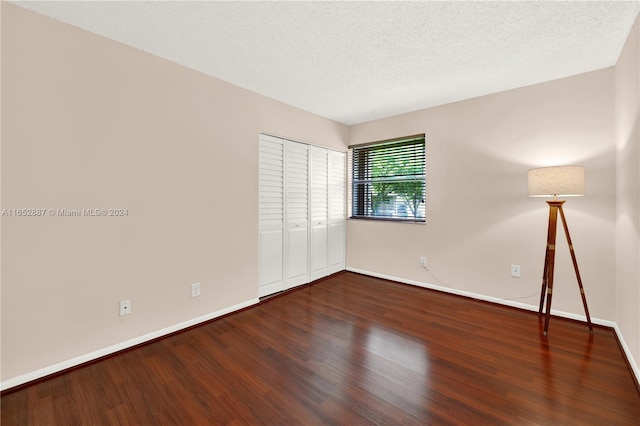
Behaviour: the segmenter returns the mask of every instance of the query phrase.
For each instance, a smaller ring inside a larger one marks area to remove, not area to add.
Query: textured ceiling
[[[64,2],[15,2],[21,6],[123,43],[297,107],[346,124],[352,124],[568,76],[614,65],[640,9],[640,1],[575,2],[182,2],[100,2],[68,1]]]

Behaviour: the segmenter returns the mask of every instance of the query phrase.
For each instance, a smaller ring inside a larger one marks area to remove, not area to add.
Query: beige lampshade
[[[584,195],[584,166],[555,166],[553,167],[548,167],[532,169],[528,171],[528,192],[530,197],[570,196],[580,196]]]

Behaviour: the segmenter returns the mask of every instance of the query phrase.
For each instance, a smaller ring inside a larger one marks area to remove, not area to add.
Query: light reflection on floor
[[[428,371],[428,357],[425,343],[415,338],[411,338],[387,331],[377,327],[372,327],[367,335],[366,344],[367,351],[378,356],[423,375],[427,375]]]

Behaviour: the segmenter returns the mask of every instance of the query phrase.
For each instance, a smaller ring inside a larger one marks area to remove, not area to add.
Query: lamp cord
[[[536,292],[525,296],[521,296],[509,298],[503,298],[492,300],[492,302],[511,301],[522,299],[526,299],[534,296],[538,294],[538,290]],[[441,285],[451,289],[456,289],[441,280],[430,270],[425,266],[422,266],[425,271],[427,272]],[[479,299],[474,299],[477,300],[481,300]]]

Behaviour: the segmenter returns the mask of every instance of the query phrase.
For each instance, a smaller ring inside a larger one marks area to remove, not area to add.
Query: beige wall
[[[2,217],[2,381],[148,333],[257,298],[257,171],[259,131],[344,150],[349,130],[344,126],[296,109],[150,55],[2,2],[2,208],[128,208],[128,217]],[[129,298],[133,303],[131,316],[118,317],[118,300]],[[190,284],[201,282],[202,296],[191,299]]]
[[[348,221],[348,267],[456,289],[536,305],[538,301],[546,235],[547,207],[542,199],[526,197],[526,172],[529,168],[557,164],[586,165],[588,196],[568,199],[566,212],[593,317],[617,321],[637,360],[640,353],[640,282],[638,175],[639,30],[637,23],[617,67],[357,125],[350,128],[296,109],[147,54],[2,2],[2,150],[2,208],[128,208],[129,216],[122,218],[68,217],[2,218],[1,320],[3,381],[213,312],[254,300],[257,296],[257,136],[260,131],[342,150],[347,142],[357,143],[425,132],[427,136],[427,225],[417,225]],[[560,234],[553,308],[582,315],[580,299],[564,237]],[[118,317],[118,301],[127,297],[133,300],[133,315]],[[190,299],[190,283],[202,283],[202,297]],[[510,264],[522,265],[522,279],[510,278]],[[427,256],[430,272],[420,269],[418,256]]]
[[[2,262],[2,244],[0,243],[0,381],[1,379],[2,353],[2,340],[1,336],[2,314],[2,302],[2,282],[1,278]],[[0,165],[2,164],[2,102],[2,86],[0,83]],[[0,4],[0,48],[1,48],[3,28],[2,21],[2,11],[3,9]],[[0,209],[2,206],[2,174],[0,169]],[[2,56],[0,53],[0,82],[2,81]],[[0,242],[2,241],[2,221],[0,217]]]
[[[519,302],[537,306],[544,261],[548,208],[543,198],[527,198],[527,170],[534,167],[568,164],[577,164],[586,166],[586,196],[569,198],[565,210],[592,316],[606,320],[614,320],[615,288],[615,146],[613,138],[613,69],[605,69],[563,79],[352,126],[350,130],[350,144],[426,132],[427,168],[426,225],[420,225],[352,220],[348,221],[348,267],[498,298],[515,298]],[[581,299],[564,235],[559,230],[553,305],[554,309],[576,314],[583,314]],[[521,265],[522,278],[511,278],[510,264]],[[419,256],[426,256],[430,272],[426,272],[418,263]]]
[[[617,210],[616,233],[616,321],[637,364],[640,365],[640,174],[640,132],[639,128],[640,118],[640,18],[635,23],[615,68],[615,109],[616,113],[615,130],[617,169],[617,193],[616,202]]]

